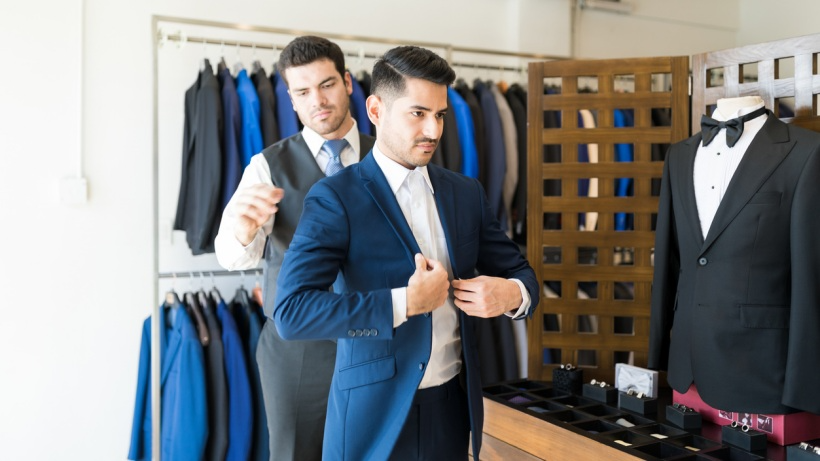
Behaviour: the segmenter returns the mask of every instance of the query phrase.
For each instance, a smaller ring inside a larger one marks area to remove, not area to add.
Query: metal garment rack
[[[173,277],[173,273],[159,273],[159,226],[158,159],[159,153],[158,128],[158,90],[159,86],[158,75],[159,50],[164,43],[171,40],[202,44],[228,45],[248,48],[269,49],[280,49],[285,47],[269,43],[218,39],[206,37],[185,36],[181,34],[166,34],[160,30],[160,23],[172,23],[184,26],[201,26],[227,30],[268,33],[294,36],[309,35],[318,35],[333,40],[353,41],[376,44],[397,45],[412,44],[428,48],[444,49],[445,59],[453,66],[467,68],[521,72],[522,68],[506,66],[494,66],[486,64],[454,62],[452,58],[454,52],[513,58],[521,58],[544,61],[569,59],[571,56],[560,56],[457,46],[445,43],[425,42],[300,30],[158,15],[152,15],[153,61],[153,114],[153,148],[152,169],[153,177],[152,200],[154,224],[153,229],[153,270],[155,281],[153,290],[154,300],[159,298],[159,279]],[[160,331],[159,316],[159,305],[154,303],[151,326],[151,388],[152,422],[152,459],[157,461],[161,460],[161,404],[159,335]],[[355,53],[347,49],[346,54],[351,57],[378,58],[375,54],[365,54],[360,50]],[[217,275],[240,275],[238,271],[205,271]],[[192,272],[184,271],[176,274],[183,276]],[[196,270],[192,273],[199,273],[203,271]]]

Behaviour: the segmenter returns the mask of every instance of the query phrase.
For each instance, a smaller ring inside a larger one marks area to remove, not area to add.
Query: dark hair
[[[371,94],[391,99],[403,95],[406,88],[406,78],[418,78],[434,83],[447,86],[451,85],[455,79],[455,73],[446,60],[430,50],[415,46],[400,46],[387,51],[380,59],[375,62],[372,72],[371,83]]]
[[[283,50],[278,60],[277,69],[287,84],[287,79],[285,75],[285,70],[292,67],[296,67],[306,65],[322,59],[327,59],[333,62],[337,71],[343,77],[345,73],[345,67],[344,54],[338,45],[322,37],[314,36],[300,36],[291,41]]]

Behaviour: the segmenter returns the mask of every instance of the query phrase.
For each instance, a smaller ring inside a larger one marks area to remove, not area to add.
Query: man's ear
[[[380,126],[381,117],[385,108],[383,102],[379,96],[373,95],[369,95],[366,101],[367,115],[373,125],[379,128]]]

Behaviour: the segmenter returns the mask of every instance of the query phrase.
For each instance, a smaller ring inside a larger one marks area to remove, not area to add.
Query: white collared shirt
[[[726,142],[726,129],[721,129],[709,145],[704,147],[702,141],[698,148],[694,162],[693,179],[696,202],[703,238],[707,235],[721,201],[746,151],[754,138],[766,122],[768,115],[764,114],[752,120],[745,122],[743,132],[736,144],[730,148]],[[725,121],[745,115],[763,107],[763,102],[753,106],[740,109],[726,118],[717,109],[712,116],[716,121]]]
[[[425,388],[444,384],[458,374],[461,368],[461,341],[458,325],[458,312],[451,293],[443,306],[432,311],[433,330],[431,356],[422,378],[419,388]],[[434,191],[426,166],[415,168],[423,177],[427,187],[425,196],[429,230],[413,233],[432,235],[433,242],[418,242],[423,253],[427,247],[425,257],[439,261],[447,271],[451,283],[454,277],[447,247],[447,243],[434,198]],[[411,171],[387,157],[374,144],[373,157],[385,176],[390,187],[393,192],[404,215],[412,229],[413,223],[411,216],[413,212],[411,192],[407,180]],[[407,320],[406,287],[391,290],[394,319],[393,325],[396,329]],[[522,294],[522,304],[514,315],[519,316],[526,312],[530,304],[529,294],[520,280],[510,279],[517,283]]]
[[[215,252],[219,264],[229,270],[237,270],[253,268],[257,267],[263,255],[267,236],[271,234],[275,219],[275,214],[259,229],[253,241],[244,247],[235,237],[234,228],[236,221],[235,202],[236,194],[234,194],[224,210],[221,220],[218,234],[215,239]],[[258,153],[252,157],[250,163],[245,169],[237,189],[238,190],[258,184],[272,185],[271,174],[267,161],[262,154]],[[322,172],[330,159],[329,153],[322,148],[325,141],[323,137],[309,127],[305,126],[301,133]],[[344,167],[359,162],[360,141],[357,123],[353,118],[353,125],[344,137],[349,143],[340,154],[340,158]]]

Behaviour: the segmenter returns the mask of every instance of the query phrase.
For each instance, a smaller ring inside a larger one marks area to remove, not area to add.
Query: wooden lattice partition
[[[818,95],[820,91],[820,76],[818,72],[818,53],[820,49],[820,35],[817,34],[695,55],[692,59],[693,84],[692,89],[692,126],[699,126],[701,114],[711,114],[711,108],[718,99],[745,96],[760,96],[764,101],[766,107],[772,109],[782,120],[816,131],[820,131],[820,119],[818,115]],[[794,107],[794,118],[780,112],[783,102]]]
[[[652,147],[685,139],[689,135],[688,57],[543,62],[529,64],[528,137],[528,258],[544,288],[540,305],[528,327],[529,345],[529,379],[551,380],[553,369],[561,363],[580,365],[585,371],[585,378],[612,382],[615,363],[631,359],[635,365],[646,366],[647,356],[654,234],[651,225],[659,202],[651,190],[661,177],[663,164],[659,159],[652,160]],[[632,109],[635,127],[615,128],[615,109]],[[579,162],[579,144],[597,144],[598,162]],[[653,126],[651,109],[671,109],[671,126]],[[579,196],[579,180],[597,178],[597,197]],[[616,162],[616,144],[630,144],[634,153],[634,162]],[[579,128],[578,114],[584,108],[597,118],[597,128]],[[615,196],[616,181],[623,178],[632,179],[631,196]],[[627,213],[634,230],[615,231],[616,213]],[[592,231],[579,231],[579,221],[589,219],[594,211],[598,214],[597,227]],[[579,296],[579,287],[594,288],[596,297],[588,299]],[[633,287],[631,296],[616,295],[616,287]],[[550,290],[560,292],[559,298],[549,298],[543,294]],[[560,128],[547,128],[556,117],[560,117]],[[624,81],[629,83],[628,92],[618,91]],[[594,92],[584,92],[588,85]]]

